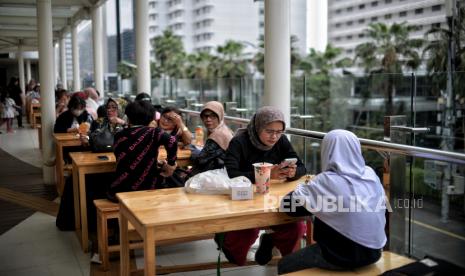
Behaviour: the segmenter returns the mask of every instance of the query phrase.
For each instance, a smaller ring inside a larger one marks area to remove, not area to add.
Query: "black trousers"
[[[17,120],[18,124],[18,127],[22,127],[23,126],[22,121],[23,114],[23,110],[20,106],[20,108],[16,108],[16,109],[18,112]]]

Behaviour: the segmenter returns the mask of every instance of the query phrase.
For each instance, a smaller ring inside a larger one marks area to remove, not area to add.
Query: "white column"
[[[150,51],[149,47],[148,26],[148,0],[140,0],[136,2],[135,24],[136,32],[136,53],[137,75],[137,93],[146,93],[151,94],[150,64]]]
[[[53,127],[55,120],[54,78],[54,73],[50,68],[54,69],[54,61],[52,23],[52,17],[51,0],[37,0],[37,18],[39,54],[39,66],[41,90],[41,114],[42,136],[43,146],[42,150],[43,158],[43,180],[45,184],[55,184],[55,179],[54,166],[55,160],[54,145],[52,137]]]
[[[104,96],[104,88],[103,65],[103,51],[102,47],[103,41],[103,34],[102,11],[102,6],[92,8],[92,25],[93,47],[94,74],[95,87],[100,93],[102,99]]]
[[[23,47],[21,43],[18,47],[18,53],[17,51],[18,61],[18,69],[19,79],[19,83],[22,93],[22,97],[24,96],[25,90],[25,73],[24,66]]]
[[[279,107],[284,114],[286,125],[290,126],[290,37],[290,0],[265,0],[265,85],[265,90],[264,101],[265,105],[269,105]]]
[[[72,26],[72,51],[73,71],[73,88],[74,92],[80,91],[81,89],[80,71],[79,56],[78,36],[77,27],[77,23]]]
[[[67,86],[67,74],[66,55],[66,50],[65,35],[64,33],[60,40],[60,58],[61,66],[60,64],[61,74],[61,78],[63,89],[68,89]]]
[[[29,59],[27,60],[26,61],[26,82],[28,83],[31,79],[31,63]]]

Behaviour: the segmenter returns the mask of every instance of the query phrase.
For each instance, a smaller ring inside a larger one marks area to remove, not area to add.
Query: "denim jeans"
[[[329,263],[323,258],[320,246],[318,244],[314,244],[299,250],[293,253],[283,257],[278,264],[278,274],[280,275],[297,271],[309,268],[320,268],[330,270],[343,270],[343,268],[334,265]]]

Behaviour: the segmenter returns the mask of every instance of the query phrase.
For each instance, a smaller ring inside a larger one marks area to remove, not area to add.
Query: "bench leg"
[[[98,211],[97,222],[98,247],[100,259],[102,263],[102,267],[104,271],[108,271],[109,267],[109,259],[108,238],[108,227],[107,220],[108,220],[107,216],[102,213],[103,212]]]

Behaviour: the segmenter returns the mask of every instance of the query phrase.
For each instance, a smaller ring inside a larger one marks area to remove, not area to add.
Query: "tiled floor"
[[[48,275],[64,275],[68,276],[97,274],[98,266],[94,272],[95,266],[90,267],[90,256],[82,252],[74,232],[60,232],[55,225],[55,217],[36,212],[28,218],[0,236],[0,275],[33,275],[37,276]],[[214,241],[208,240],[157,248],[157,264],[162,265],[175,265],[199,262],[215,262],[218,255]],[[42,158],[38,149],[37,130],[26,128],[18,129],[12,134],[0,134],[0,148],[29,164],[40,167]],[[272,266],[261,267],[255,266],[251,267],[240,267],[221,270],[222,274],[230,276],[236,275],[240,276],[251,275],[276,275],[276,267]],[[194,272],[171,274],[191,276],[196,275],[216,275],[216,270],[208,270]],[[136,263],[138,268],[143,268],[143,253],[139,249],[136,253]]]

